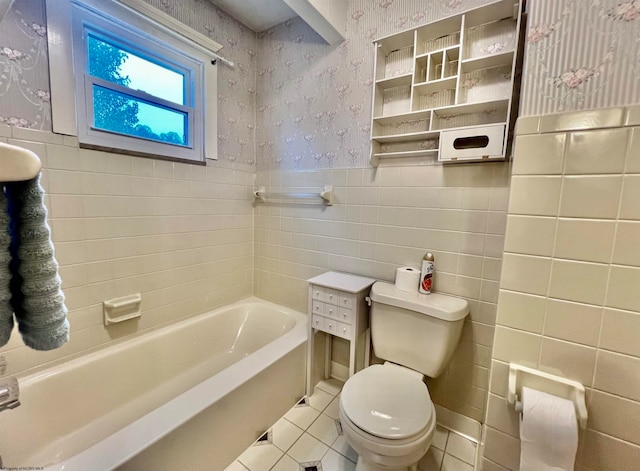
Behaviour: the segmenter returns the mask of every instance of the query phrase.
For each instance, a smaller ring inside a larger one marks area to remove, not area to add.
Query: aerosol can
[[[431,293],[433,279],[434,265],[434,257],[432,253],[429,252],[424,255],[422,263],[421,277],[420,282],[419,289],[420,293],[427,294]]]

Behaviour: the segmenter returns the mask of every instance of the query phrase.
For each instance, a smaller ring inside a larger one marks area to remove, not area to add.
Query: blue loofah
[[[11,278],[11,274],[9,266],[11,258],[9,249],[11,240],[9,232],[9,217],[6,197],[0,185],[0,346],[4,345],[8,342],[13,326],[13,309],[10,303],[11,297],[11,292],[9,286]]]
[[[3,240],[0,234],[0,346],[8,341],[13,322],[11,314],[7,317],[2,309],[2,283],[8,284],[11,294],[9,313],[14,312],[25,345],[37,350],[51,350],[61,346],[69,340],[69,324],[66,317],[67,311],[64,301],[53,245],[50,239],[50,230],[46,221],[47,211],[44,205],[44,191],[39,182],[40,176],[32,180],[21,182],[4,183],[7,206],[3,212],[0,200],[0,213],[9,215],[3,219],[0,215],[0,233],[6,233],[8,227],[10,261],[8,271],[2,266]]]

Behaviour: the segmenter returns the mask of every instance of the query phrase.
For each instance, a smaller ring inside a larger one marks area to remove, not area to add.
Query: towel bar
[[[307,200],[320,198],[326,206],[331,206],[334,201],[333,187],[330,185],[324,187],[323,191],[316,193],[302,193],[292,192],[288,193],[286,192],[282,193],[276,192],[266,192],[265,187],[261,186],[257,190],[253,191],[253,196],[256,201],[265,202],[269,199],[282,201],[291,200]]]

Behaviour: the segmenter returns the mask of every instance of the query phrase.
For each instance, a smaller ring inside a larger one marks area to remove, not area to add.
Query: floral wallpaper
[[[223,45],[224,55],[237,63],[234,69],[220,66],[218,95],[219,105],[219,159],[257,165],[260,170],[368,167],[373,53],[372,40],[490,2],[483,0],[348,0],[347,40],[338,46],[329,46],[299,18],[290,20],[258,35],[205,0],[145,0]],[[562,111],[599,108],[640,103],[640,0],[537,0],[530,3],[520,115],[537,115]],[[16,0],[0,24],[0,122],[15,126],[51,130],[46,42],[45,0]]]
[[[207,0],[145,0],[150,4],[176,18],[201,33],[222,44],[225,57],[235,62],[235,69],[220,65],[218,76],[218,147],[219,159],[246,164],[255,164],[255,132],[256,58],[257,54],[256,33],[214,6]],[[45,0],[15,0],[11,8],[0,22],[0,122],[14,126],[46,130],[51,130],[45,6]]]
[[[224,48],[219,52],[235,63],[234,69],[220,64],[218,71],[218,149],[219,159],[244,164],[255,164],[255,133],[256,125],[255,116],[257,37],[256,33],[223,11],[215,7],[207,0],[145,0],[145,1],[221,44]]]
[[[538,115],[556,112],[607,107],[639,103],[640,97],[640,0],[539,0],[531,2],[526,46],[525,69],[520,115]]]
[[[346,40],[338,46],[330,47],[298,17],[259,34],[258,86],[257,109],[259,127],[256,139],[259,170],[367,167],[370,143],[371,109],[373,77],[373,40],[490,2],[478,0],[442,0],[427,2],[420,0],[349,0]]]
[[[259,35],[260,58],[258,64],[258,123],[262,123],[257,136],[258,168],[263,169],[302,169],[368,166],[373,60],[373,39],[426,23],[488,2],[464,0],[415,1],[381,0],[350,0],[348,8],[347,41],[330,49],[301,20],[291,20]],[[591,109],[637,103],[640,99],[640,0],[537,0],[529,3],[529,11],[524,82],[519,115],[536,115],[570,110]]]
[[[51,119],[47,51],[46,24],[44,8],[44,1],[17,0],[0,23],[0,122],[8,125],[46,130],[51,130]]]

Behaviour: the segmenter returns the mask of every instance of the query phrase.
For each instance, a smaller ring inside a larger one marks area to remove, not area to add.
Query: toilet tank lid
[[[422,294],[417,291],[413,292],[404,291],[396,288],[394,284],[378,281],[373,285],[370,294],[371,301],[414,311],[447,321],[457,321],[465,318],[469,311],[469,306],[467,301],[463,299],[437,293],[432,293],[428,295]]]

